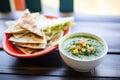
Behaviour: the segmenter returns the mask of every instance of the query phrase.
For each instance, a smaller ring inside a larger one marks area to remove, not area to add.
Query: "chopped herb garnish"
[[[68,38],[69,39],[65,40],[64,45],[65,48],[64,48],[69,54],[79,58],[82,60],[91,59],[90,56],[92,57],[96,57],[100,55],[102,53],[103,49],[104,49],[102,44],[98,41],[92,38],[86,37],[80,37],[76,36],[78,37],[74,37]]]

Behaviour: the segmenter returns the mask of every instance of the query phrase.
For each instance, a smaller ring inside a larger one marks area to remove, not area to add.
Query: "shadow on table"
[[[72,76],[70,77],[74,76],[78,76],[77,77],[81,76],[85,77],[86,76],[90,76],[91,74],[91,72],[86,72],[82,73],[84,72],[79,72],[75,71],[66,65],[62,60],[59,54],[59,51],[57,50],[48,54],[37,58],[27,59],[16,59],[16,63],[15,61],[14,65],[12,65],[12,69],[13,73],[18,74],[22,74],[37,75],[43,75],[47,76],[45,75],[64,76]]]

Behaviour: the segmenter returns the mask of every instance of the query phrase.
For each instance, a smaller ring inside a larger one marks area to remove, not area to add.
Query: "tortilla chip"
[[[16,46],[16,48],[17,48],[25,54],[30,54],[36,50],[34,49],[28,48]]]
[[[47,47],[47,48],[52,47],[58,44],[61,37],[63,36],[64,32],[60,32],[54,35],[54,37],[52,37],[52,39],[48,42]]]
[[[36,35],[32,33],[28,33],[19,38],[18,39],[14,37],[13,36],[8,39],[11,41],[21,43],[46,43],[46,38],[44,36],[42,37]]]
[[[44,49],[46,47],[46,43],[18,43],[14,42],[13,44],[18,46],[30,48],[35,49]]]

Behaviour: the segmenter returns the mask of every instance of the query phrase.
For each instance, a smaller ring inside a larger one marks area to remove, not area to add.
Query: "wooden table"
[[[4,30],[8,27],[3,23],[8,20],[11,20],[16,19],[12,16],[3,17],[2,18],[0,14],[0,80],[78,80],[76,79],[83,80],[99,80],[103,79],[108,80],[120,80],[120,40],[120,23],[118,22],[107,22],[83,21],[75,20],[75,25],[71,28],[71,32],[89,32],[94,33],[98,35],[103,37],[107,42],[109,47],[109,50],[107,55],[102,63],[94,69],[89,72],[77,72],[72,69],[66,65],[60,57],[58,49],[48,54],[37,58],[27,59],[22,59],[13,57],[7,54],[3,51],[1,43],[2,43],[2,38],[4,34]]]

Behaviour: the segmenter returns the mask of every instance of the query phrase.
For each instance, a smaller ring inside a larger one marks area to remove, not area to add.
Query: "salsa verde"
[[[78,58],[82,60],[88,60],[93,59],[98,57],[103,53],[104,49],[104,47],[102,43],[98,40],[94,38],[86,36],[73,36],[71,37],[70,37],[65,40],[64,41],[61,46],[62,46],[64,52],[71,56],[75,58]]]

